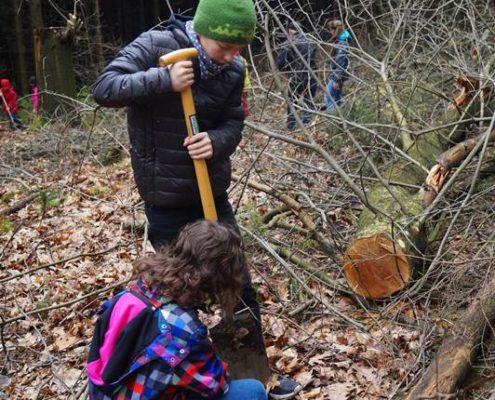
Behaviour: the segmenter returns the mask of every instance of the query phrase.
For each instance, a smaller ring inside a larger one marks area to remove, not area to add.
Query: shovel
[[[12,115],[10,111],[10,107],[8,105],[2,92],[0,90],[0,97],[1,97],[6,110],[9,116],[9,118],[12,124],[12,128],[13,126],[15,128],[17,124],[16,124]]]
[[[267,382],[271,374],[268,364],[268,361],[262,338],[256,332],[255,318],[248,312],[233,316],[233,322],[223,320],[210,331],[215,348],[220,355],[229,365],[230,374],[234,379],[249,378],[257,379],[262,382]],[[193,160],[205,220],[218,220],[206,163],[205,159]],[[191,137],[199,132],[199,129],[191,87],[189,86],[181,91],[181,98],[188,136]],[[171,52],[159,58],[159,66],[164,67],[182,61],[198,57],[198,51],[194,48],[186,48]]]

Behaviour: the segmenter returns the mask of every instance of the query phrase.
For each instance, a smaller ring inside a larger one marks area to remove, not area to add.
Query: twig
[[[4,283],[9,281],[32,273],[42,269],[51,267],[59,264],[63,264],[76,259],[84,257],[93,257],[101,255],[109,252],[117,248],[124,246],[124,244],[118,244],[114,246],[98,252],[90,253],[83,253],[72,256],[52,263],[46,264],[36,267],[30,269],[7,277],[0,280],[0,284],[4,284]]]
[[[293,198],[283,193],[279,193],[274,189],[266,185],[249,180],[248,181],[248,185],[253,188],[262,191],[275,197],[281,201],[292,210],[311,233],[321,246],[324,251],[330,255],[335,254],[335,246],[325,237],[318,231],[315,224],[309,215],[303,210],[303,206]],[[239,176],[232,174],[233,180],[239,180]]]
[[[23,315],[16,316],[6,320],[0,321],[0,327],[25,318],[27,316],[40,314],[57,309],[67,307],[82,301],[90,297],[98,295],[116,288],[117,287],[124,285],[130,282],[132,278],[129,278],[125,280],[113,285],[100,289],[79,297],[70,301],[47,307],[41,308],[27,312],[23,313]]]
[[[0,209],[0,217],[2,217],[10,214],[20,210],[23,208],[32,201],[36,199],[40,194],[39,190],[38,192],[32,193],[26,197],[16,202],[12,205],[11,206]]]
[[[357,321],[351,318],[344,314],[334,306],[329,303],[319,295],[315,293],[308,287],[304,281],[299,278],[290,267],[265,240],[253,232],[240,225],[240,228],[251,236],[258,241],[263,248],[278,261],[283,268],[297,281],[306,292],[312,296],[331,311],[345,321],[357,328],[364,331],[368,331],[368,329]]]
[[[302,268],[308,273],[321,281],[327,285],[332,289],[338,292],[342,293],[346,295],[353,295],[353,293],[351,292],[342,285],[328,276],[329,275],[320,270],[309,264],[309,263],[293,254],[293,251],[287,249],[280,246],[273,246],[273,249],[281,256],[289,260],[295,264]]]

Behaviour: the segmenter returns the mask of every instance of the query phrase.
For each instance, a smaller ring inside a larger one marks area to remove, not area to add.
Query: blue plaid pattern
[[[217,356],[207,335],[207,329],[200,321],[196,311],[183,309],[168,299],[157,296],[146,287],[143,283],[139,281],[135,284],[130,286],[131,291],[138,292],[147,297],[154,303],[158,302],[162,304],[161,308],[157,309],[160,334],[133,360],[128,369],[128,376],[110,397],[99,391],[97,386],[89,382],[90,394],[90,400],[134,400],[157,399],[184,400],[188,398],[187,393],[199,393],[203,398],[221,397],[228,389],[227,364]]]

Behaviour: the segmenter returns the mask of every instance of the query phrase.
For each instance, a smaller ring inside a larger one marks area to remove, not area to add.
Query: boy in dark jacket
[[[295,112],[293,104],[310,108],[317,89],[317,82],[311,75],[306,63],[314,72],[316,69],[316,61],[315,50],[306,36],[302,33],[298,24],[292,22],[288,24],[287,32],[291,40],[286,42],[282,45],[282,51],[279,53],[277,61],[279,70],[288,73],[288,96],[289,100],[287,106],[287,128],[292,131],[296,126]],[[305,125],[311,121],[311,114],[307,111],[302,111],[302,121]]]
[[[231,180],[230,156],[240,142],[244,119],[241,101],[245,70],[242,60],[235,56],[253,39],[256,22],[255,8],[252,0],[201,0],[193,21],[172,17],[164,31],[154,30],[144,33],[122,50],[119,54],[102,72],[96,82],[93,93],[96,101],[102,105],[112,107],[128,107],[128,130],[130,138],[132,167],[139,192],[145,203],[145,210],[150,226],[149,236],[153,247],[157,249],[174,239],[182,226],[203,217],[201,203],[192,159],[206,159],[219,220],[239,230],[226,192]],[[201,133],[188,138],[179,92],[191,85]],[[250,308],[258,321],[259,336],[261,332],[259,308],[248,271],[243,276],[242,302],[236,309]],[[198,59],[179,62],[167,68],[159,68],[158,58],[177,49],[195,47],[199,53]],[[300,385],[287,381],[291,393],[300,389]]]

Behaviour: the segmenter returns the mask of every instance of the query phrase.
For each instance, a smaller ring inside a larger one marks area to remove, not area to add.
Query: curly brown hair
[[[205,220],[200,220],[185,226],[180,232],[176,241],[163,247],[155,254],[136,261],[133,266],[133,272],[134,278],[141,278],[152,288],[176,301],[182,307],[187,308],[199,305],[209,299],[217,300],[225,311],[230,312],[238,302],[241,289],[241,278],[247,267],[240,237],[232,229],[217,222]]]

